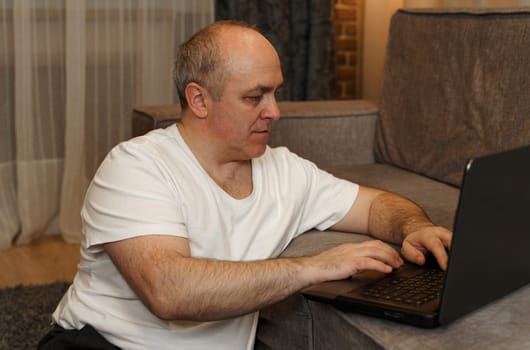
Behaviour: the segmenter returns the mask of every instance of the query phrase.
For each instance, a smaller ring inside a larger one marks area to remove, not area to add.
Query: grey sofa
[[[458,9],[445,11],[401,10],[392,17],[380,105],[365,101],[328,101],[280,102],[282,119],[275,124],[270,145],[283,145],[337,176],[366,185],[378,187],[405,195],[422,206],[435,223],[452,228],[464,166],[468,158],[530,144],[530,9],[498,9],[494,12]],[[530,321],[530,287],[528,286],[447,326],[432,330],[424,330],[341,311],[330,306],[307,300],[300,293],[261,311],[255,349],[317,349],[390,348],[394,349],[493,348],[530,348]],[[361,241],[370,237],[338,232],[321,232],[311,231],[295,239],[282,256],[297,256],[314,254],[342,242]],[[168,125],[178,119],[179,107],[175,105],[138,107],[133,114],[133,134],[140,135],[151,129]]]

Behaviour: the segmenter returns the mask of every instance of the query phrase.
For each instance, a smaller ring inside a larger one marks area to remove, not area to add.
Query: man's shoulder
[[[156,129],[149,132],[143,135],[132,138],[126,141],[122,142],[122,144],[127,145],[147,146],[154,145],[162,143],[171,142],[176,142],[172,128],[175,126],[171,126],[163,129]]]
[[[114,174],[122,174],[134,171],[135,172],[148,170],[150,172],[158,172],[166,168],[165,165],[180,162],[182,158],[179,151],[178,142],[164,129],[159,129],[151,131],[147,134],[124,141],[113,147],[103,160],[99,166],[96,175],[114,176]]]
[[[266,162],[271,162],[269,161],[278,162],[285,162],[291,164],[299,163],[308,165],[313,164],[310,160],[306,159],[291,151],[291,150],[284,146],[273,147],[267,146],[267,150],[261,158]]]
[[[278,172],[282,176],[301,176],[304,174],[314,173],[319,168],[312,162],[302,157],[291,151],[287,147],[282,146],[278,147],[267,147],[266,151],[258,161],[261,166],[267,173]]]
[[[175,148],[176,141],[172,134],[170,128],[164,129],[155,129],[146,134],[126,140],[120,143],[113,148],[110,153],[115,156],[122,155],[134,155],[132,156],[155,154],[162,152],[167,148]]]

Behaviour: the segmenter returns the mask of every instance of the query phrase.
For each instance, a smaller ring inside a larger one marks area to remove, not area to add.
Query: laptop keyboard
[[[444,277],[444,271],[437,269],[428,269],[414,276],[407,278],[394,277],[390,276],[381,280],[376,283],[366,286],[362,293],[363,296],[372,298],[381,299],[408,304],[409,305],[420,306],[440,297],[443,285]]]

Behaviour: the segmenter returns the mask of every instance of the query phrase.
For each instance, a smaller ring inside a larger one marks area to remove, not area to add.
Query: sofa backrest
[[[278,103],[282,118],[274,124],[269,144],[274,147],[279,146],[285,146],[297,154],[314,162],[321,167],[329,167],[347,164],[365,164],[374,162],[373,154],[375,127],[378,116],[378,108],[374,103],[363,100],[323,100],[319,101],[282,101]],[[133,109],[132,124],[132,136],[140,136],[154,129],[168,126],[179,120],[181,110],[179,105],[175,104],[165,105],[140,106]]]
[[[497,9],[495,13],[482,10],[400,10],[394,16],[391,23],[382,87],[380,114],[376,132],[375,156],[378,161],[395,165],[457,186],[461,184],[464,166],[469,158],[530,144],[530,9]]]

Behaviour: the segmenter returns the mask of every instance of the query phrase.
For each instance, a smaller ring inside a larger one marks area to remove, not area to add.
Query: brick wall
[[[337,99],[346,99],[359,98],[361,95],[361,69],[362,57],[361,53],[362,43],[362,28],[363,0],[332,0],[334,8],[334,20],[336,40],[336,63],[337,85]]]

